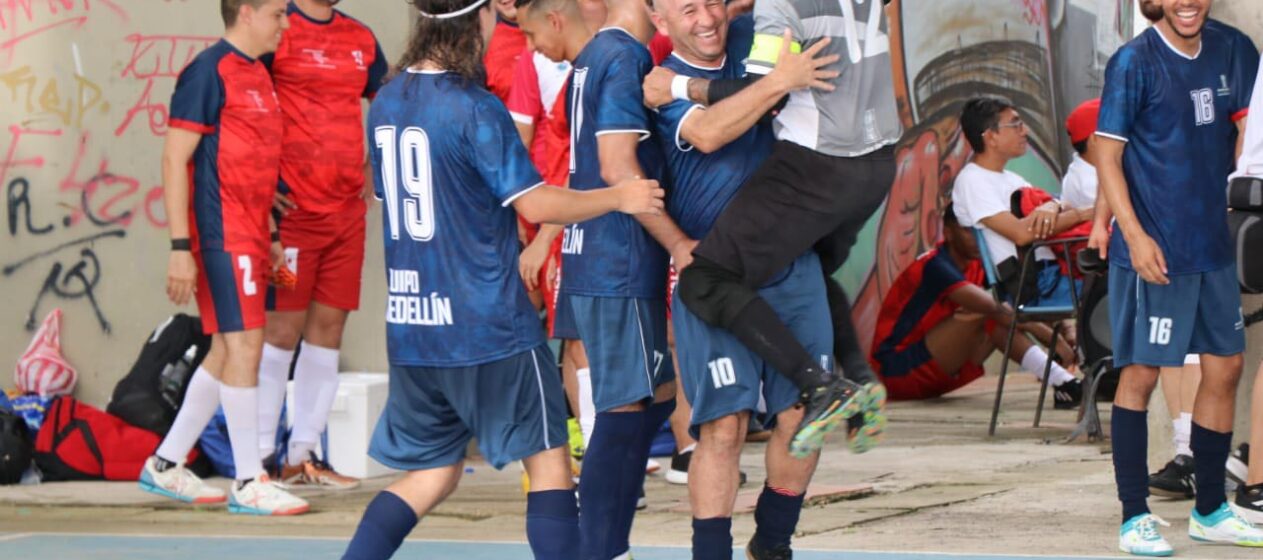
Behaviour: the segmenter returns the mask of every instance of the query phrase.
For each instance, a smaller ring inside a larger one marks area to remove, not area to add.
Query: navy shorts
[[[570,302],[570,296],[559,293],[556,298],[552,338],[563,340],[576,340],[580,339],[577,327],[575,323],[573,308]]]
[[[1178,367],[1184,365],[1186,354],[1208,354],[1220,356],[1230,356],[1242,353],[1246,347],[1240,295],[1235,264],[1219,270],[1203,273],[1170,276],[1170,285],[1158,285],[1145,282],[1133,269],[1110,264],[1109,295],[1115,366],[1120,367],[1134,364],[1162,367]]]
[[[702,424],[744,411],[763,412],[773,416],[793,406],[799,399],[799,392],[793,382],[774,369],[726,330],[708,325],[681,303],[677,292],[672,305],[677,355],[680,366],[680,379],[693,410],[690,430],[695,438]],[[815,252],[802,255],[768,285],[758,291],[811,355],[816,356],[827,371],[832,369],[833,330],[820,261]]]
[[[534,349],[492,362],[473,366],[444,368],[391,366],[387,403],[372,436],[368,454],[384,465],[404,471],[424,470],[452,465],[464,459],[470,438],[476,438],[481,453],[492,466],[499,469],[512,462],[567,444],[567,416],[565,398],[553,355],[545,344]]]
[[[591,373],[594,406],[597,413],[640,402],[651,401],[657,386],[674,380],[675,374],[668,348],[664,300],[651,299],[598,297],[568,295],[575,323],[587,354]]]

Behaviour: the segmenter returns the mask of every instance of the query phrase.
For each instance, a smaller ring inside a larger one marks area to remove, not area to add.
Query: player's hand
[[[286,215],[290,211],[297,208],[297,205],[287,195],[282,193],[278,190],[275,194],[273,208],[282,215]]]
[[[1152,284],[1167,285],[1170,281],[1167,275],[1168,270],[1162,250],[1153,239],[1146,234],[1140,233],[1137,237],[1127,240],[1133,268],[1145,281]]]
[[[664,209],[664,200],[665,192],[656,180],[634,179],[623,180],[612,188],[618,193],[618,211],[627,214],[661,214]]]
[[[686,238],[677,243],[669,252],[674,266],[677,273],[681,272],[690,265],[693,260],[693,251],[699,242],[696,240]]]
[[[648,108],[656,108],[669,104],[674,100],[671,90],[672,80],[678,75],[671,70],[661,66],[655,66],[644,79],[642,84],[644,103]]]
[[[170,301],[179,306],[185,305],[196,291],[197,276],[198,272],[195,260],[190,251],[171,251],[169,258],[166,290]]]
[[[285,266],[285,257],[283,245],[280,241],[275,241],[271,243],[269,250],[269,258],[272,270],[276,271]]]
[[[788,28],[784,31],[781,51],[775,67],[765,78],[782,80],[787,90],[792,91],[807,88],[813,88],[825,91],[833,91],[835,86],[827,82],[841,75],[838,71],[822,69],[840,60],[839,54],[816,57],[830,42],[830,38],[823,38],[804,51],[796,54],[791,52],[792,32]]]
[[[1077,364],[1077,356],[1071,343],[1064,339],[1059,339],[1057,345],[1056,352],[1057,362],[1063,367],[1068,368]]]
[[[1055,228],[1059,211],[1058,205],[1050,202],[1040,206],[1033,211],[1030,215],[1030,220],[1028,223],[1028,230],[1034,233],[1036,238],[1042,240],[1051,237]]]
[[[1110,234],[1106,225],[1096,222],[1094,222],[1087,244],[1087,248],[1098,250],[1101,260],[1106,262],[1107,258],[1108,247],[1110,242]]]
[[[550,245],[541,242],[542,237],[537,235],[536,240],[526,246],[519,257],[519,272],[528,291],[532,292],[541,288],[538,280],[540,271],[549,264],[550,254],[549,255]]]

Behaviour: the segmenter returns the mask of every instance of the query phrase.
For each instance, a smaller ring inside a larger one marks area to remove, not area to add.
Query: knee
[[[755,293],[741,283],[739,276],[703,259],[698,258],[680,274],[677,288],[681,301],[688,307],[690,311],[709,324],[723,326],[727,326],[735,320],[735,316],[755,297]]]
[[[302,334],[302,324],[282,319],[277,315],[271,315],[264,328],[264,341],[269,345],[289,351],[296,349]]]
[[[707,448],[719,452],[738,453],[744,442],[744,437],[741,429],[745,421],[742,415],[730,415],[702,424],[699,441],[705,444]]]

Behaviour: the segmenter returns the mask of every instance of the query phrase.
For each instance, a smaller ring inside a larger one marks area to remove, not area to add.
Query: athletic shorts
[[[658,299],[617,298],[571,295],[563,295],[569,301],[578,333],[587,353],[591,375],[594,406],[597,413],[640,402],[653,401],[655,388],[675,379],[675,373],[669,353],[666,334],[665,301]]]
[[[681,370],[680,379],[692,408],[690,431],[695,439],[702,424],[744,411],[766,413],[772,417],[798,403],[800,393],[793,382],[774,369],[726,330],[708,325],[679,302],[677,293],[674,298],[672,322],[675,330],[677,356]],[[816,356],[827,371],[832,369],[833,330],[820,262],[814,253],[808,252],[795,261],[783,275],[758,291],[812,356]]]
[[[967,385],[984,375],[985,371],[981,364],[967,362],[955,373],[945,372],[930,354],[923,339],[887,356],[876,357],[875,369],[886,388],[889,398],[893,400],[918,400],[938,397]]]
[[[265,323],[265,296],[267,285],[266,275],[269,265],[269,259],[261,255],[203,249],[193,254],[198,268],[196,299],[205,334],[238,332],[262,328]]]
[[[1109,302],[1113,341],[1114,365],[1120,367],[1135,364],[1159,367],[1180,367],[1184,365],[1186,354],[1236,355],[1245,351],[1245,335],[1236,265],[1205,273],[1169,276],[1170,285],[1158,285],[1145,282],[1133,269],[1111,264],[1109,274]]]
[[[469,441],[476,438],[481,455],[496,469],[547,450],[567,444],[567,417],[565,397],[553,355],[546,344],[497,361],[473,366],[442,368],[390,366],[388,401],[371,438],[369,455],[384,465],[406,471],[424,470],[452,465],[464,460]]]
[[[742,277],[744,286],[755,288],[765,285],[807,250],[815,250],[820,257],[823,269],[831,274],[844,264],[861,230],[889,194],[896,172],[894,147],[886,147],[868,155],[851,158],[829,156],[787,141],[776,142],[772,153],[738,191],[709,232],[700,242],[694,253]]]
[[[299,281],[294,289],[271,287],[268,292],[268,311],[305,311],[313,301],[341,310],[355,311],[359,306],[365,246],[366,218],[363,206],[358,205],[339,213],[321,214],[292,210],[280,220],[281,243],[284,248],[286,265]]]
[[[552,338],[563,340],[577,340],[580,338],[578,328],[576,324],[570,296],[558,293],[555,299],[555,308],[550,336]]]

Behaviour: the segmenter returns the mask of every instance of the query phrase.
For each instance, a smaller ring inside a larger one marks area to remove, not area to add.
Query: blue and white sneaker
[[[1119,551],[1139,556],[1160,557],[1172,556],[1174,548],[1158,533],[1157,525],[1169,527],[1169,523],[1155,515],[1148,513],[1141,515],[1135,516],[1123,523],[1120,529]]]
[[[1212,514],[1203,516],[1194,508],[1191,514],[1189,524],[1189,535],[1191,539],[1201,542],[1228,544],[1246,547],[1263,547],[1263,530],[1255,526],[1241,516],[1225,502]]]
[[[157,470],[156,457],[151,455],[145,462],[138,480],[140,488],[146,491],[187,503],[202,504],[223,503],[226,499],[226,493],[222,490],[207,484],[189,470],[181,462],[163,471]]]

